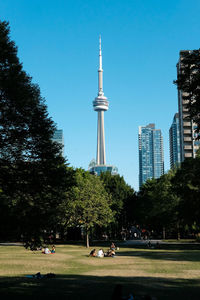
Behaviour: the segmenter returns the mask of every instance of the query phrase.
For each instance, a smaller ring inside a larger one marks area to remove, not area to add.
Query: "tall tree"
[[[117,175],[113,175],[109,172],[103,172],[105,173],[101,173],[100,178],[103,182],[106,190],[112,197],[111,208],[114,213],[115,217],[115,221],[112,225],[113,230],[111,230],[115,232],[115,235],[117,235],[121,232],[122,228],[128,229],[126,228],[130,226],[130,225],[134,223],[135,217],[134,212],[135,198],[135,194],[133,188],[126,183],[123,177],[124,176]]]
[[[68,194],[68,202],[66,203],[65,212],[66,226],[81,226],[84,228],[86,235],[86,246],[89,247],[89,235],[91,231],[96,225],[106,227],[111,222],[113,218],[113,214],[110,208],[110,196],[105,190],[103,185],[99,178],[81,169],[77,169],[75,175],[75,179],[76,183]]]
[[[188,225],[192,227],[196,223],[199,227],[200,225],[200,169],[200,157],[198,156],[194,159],[187,159],[182,163],[181,167],[177,172],[172,182],[174,191],[180,198],[179,214],[183,222]]]
[[[2,213],[7,214],[7,221],[4,227],[11,231],[17,231],[18,235],[22,234],[27,241],[36,240],[39,235],[43,235],[46,228],[51,224],[59,202],[63,200],[68,184],[67,170],[64,159],[62,158],[60,146],[51,140],[55,129],[55,124],[48,115],[47,109],[44,99],[41,97],[38,85],[32,83],[32,78],[26,74],[17,56],[17,48],[14,43],[10,38],[10,29],[7,22],[0,22],[0,192],[0,208]]]
[[[150,229],[157,231],[163,231],[163,238],[165,238],[165,230],[167,229],[171,231],[179,226],[178,212],[179,198],[176,194],[172,192],[172,186],[171,181],[175,174],[175,171],[170,171],[166,174],[165,174],[158,179],[153,179],[149,180],[142,186],[140,191],[138,195],[137,206],[137,214],[139,223],[144,226]]]

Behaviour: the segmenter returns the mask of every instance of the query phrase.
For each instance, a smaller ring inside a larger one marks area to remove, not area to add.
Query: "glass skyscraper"
[[[181,160],[181,156],[180,141],[180,130],[179,119],[179,115],[177,112],[174,116],[172,124],[169,130],[170,151],[170,168],[174,168],[176,165],[180,164]]]
[[[62,155],[64,158],[64,139],[63,130],[55,130],[52,140],[55,142],[59,143],[62,147]]]
[[[160,129],[155,129],[155,124],[150,124],[146,126],[139,126],[139,186],[141,187],[142,184],[146,182],[147,179],[155,178],[159,178],[160,176],[164,174],[164,168],[163,145],[163,138]]]

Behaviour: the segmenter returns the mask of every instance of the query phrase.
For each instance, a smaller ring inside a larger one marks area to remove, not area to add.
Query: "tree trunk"
[[[89,233],[87,229],[86,232],[86,247],[89,248]]]
[[[180,234],[179,226],[179,222],[177,222],[177,240],[180,240],[181,239]]]
[[[165,227],[163,227],[163,239],[166,239],[166,234]]]

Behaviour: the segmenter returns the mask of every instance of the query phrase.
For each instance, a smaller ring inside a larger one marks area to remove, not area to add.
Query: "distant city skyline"
[[[180,50],[199,49],[200,7],[200,2],[195,0],[190,4],[187,0],[167,1],[150,0],[138,1],[111,1],[77,0],[73,1],[37,0],[31,1],[23,0],[17,1],[7,0],[0,2],[1,20],[10,21],[11,35],[18,48],[18,55],[25,71],[33,78],[33,82],[40,86],[41,94],[46,100],[49,114],[55,122],[57,127],[63,129],[65,137],[65,155],[70,165],[74,167],[81,167],[87,170],[89,162],[95,157],[96,149],[96,115],[91,108],[91,101],[97,90],[96,70],[98,66],[97,52],[98,48],[98,38],[101,33],[103,42],[104,64],[105,71],[104,78],[104,92],[109,97],[110,105],[109,116],[105,113],[105,123],[106,163],[110,164],[114,163],[118,168],[119,174],[123,176],[128,184],[138,190],[138,176],[139,172],[138,151],[138,125],[154,122],[162,131],[164,143],[164,158],[166,171],[170,169],[169,148],[169,130],[173,116],[178,111],[177,90],[173,82],[177,77],[176,68]]]

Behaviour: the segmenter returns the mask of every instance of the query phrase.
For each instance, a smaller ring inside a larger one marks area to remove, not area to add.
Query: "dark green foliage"
[[[55,128],[53,121],[48,117],[47,108],[44,103],[44,99],[41,98],[39,87],[31,82],[32,79],[23,71],[22,66],[17,57],[17,49],[13,41],[10,41],[9,36],[9,28],[7,22],[2,22],[0,25],[0,141],[1,159],[6,159],[7,161],[14,162],[18,160],[33,160],[42,159],[46,160],[55,156],[58,152],[58,146],[54,143],[50,142]]]
[[[180,203],[179,210],[180,218],[187,224],[191,226],[195,224],[200,227],[200,158],[198,157],[194,159],[187,159],[182,163],[181,167],[177,172],[175,176],[172,181],[174,191],[180,198]]]
[[[198,155],[195,159],[186,159],[177,170],[171,170],[158,179],[153,179],[149,180],[142,186],[137,198],[136,205],[136,221],[144,228],[155,231],[161,233],[164,228],[166,231],[166,235],[179,238],[181,233],[185,235],[187,234],[198,233],[200,229],[200,159]]]
[[[123,228],[127,229],[130,225],[134,224],[135,220],[135,213],[134,209],[136,196],[135,195],[134,191],[125,181],[123,177],[119,175],[115,175],[113,176],[110,172],[105,172],[107,173],[101,173],[100,178],[103,182],[106,190],[112,197],[111,208],[114,213],[115,219],[115,221],[111,228],[113,235],[115,231],[118,236]]]
[[[75,172],[75,183],[67,195],[67,200],[65,208],[65,226],[76,226],[80,227],[82,226],[85,231],[87,239],[87,247],[89,247],[89,234],[94,227],[97,226],[106,228],[113,219],[113,215],[112,211],[110,207],[111,203],[111,199],[110,195],[106,192],[100,178],[93,175],[81,169],[77,169]]]
[[[171,171],[167,174],[165,174],[158,179],[153,179],[149,180],[142,186],[138,196],[137,208],[137,212],[138,220],[143,227],[147,227],[149,229],[160,232],[165,228],[170,232],[172,228],[176,228],[178,220],[178,215],[177,210],[179,202],[179,199],[175,193],[173,193],[172,188],[171,180],[174,176],[174,172]]]
[[[17,56],[17,49],[14,43],[9,37],[9,27],[7,22],[0,22],[0,204],[1,216],[5,216],[1,220],[1,238],[12,238],[17,239],[22,235],[26,242],[34,240],[43,235],[45,231],[55,230],[57,222],[57,209],[65,197],[65,192],[69,184],[65,162],[61,155],[61,150],[59,145],[51,140],[55,129],[55,124],[48,116],[47,108],[40,94],[39,87],[32,83],[32,78],[25,73]]]

